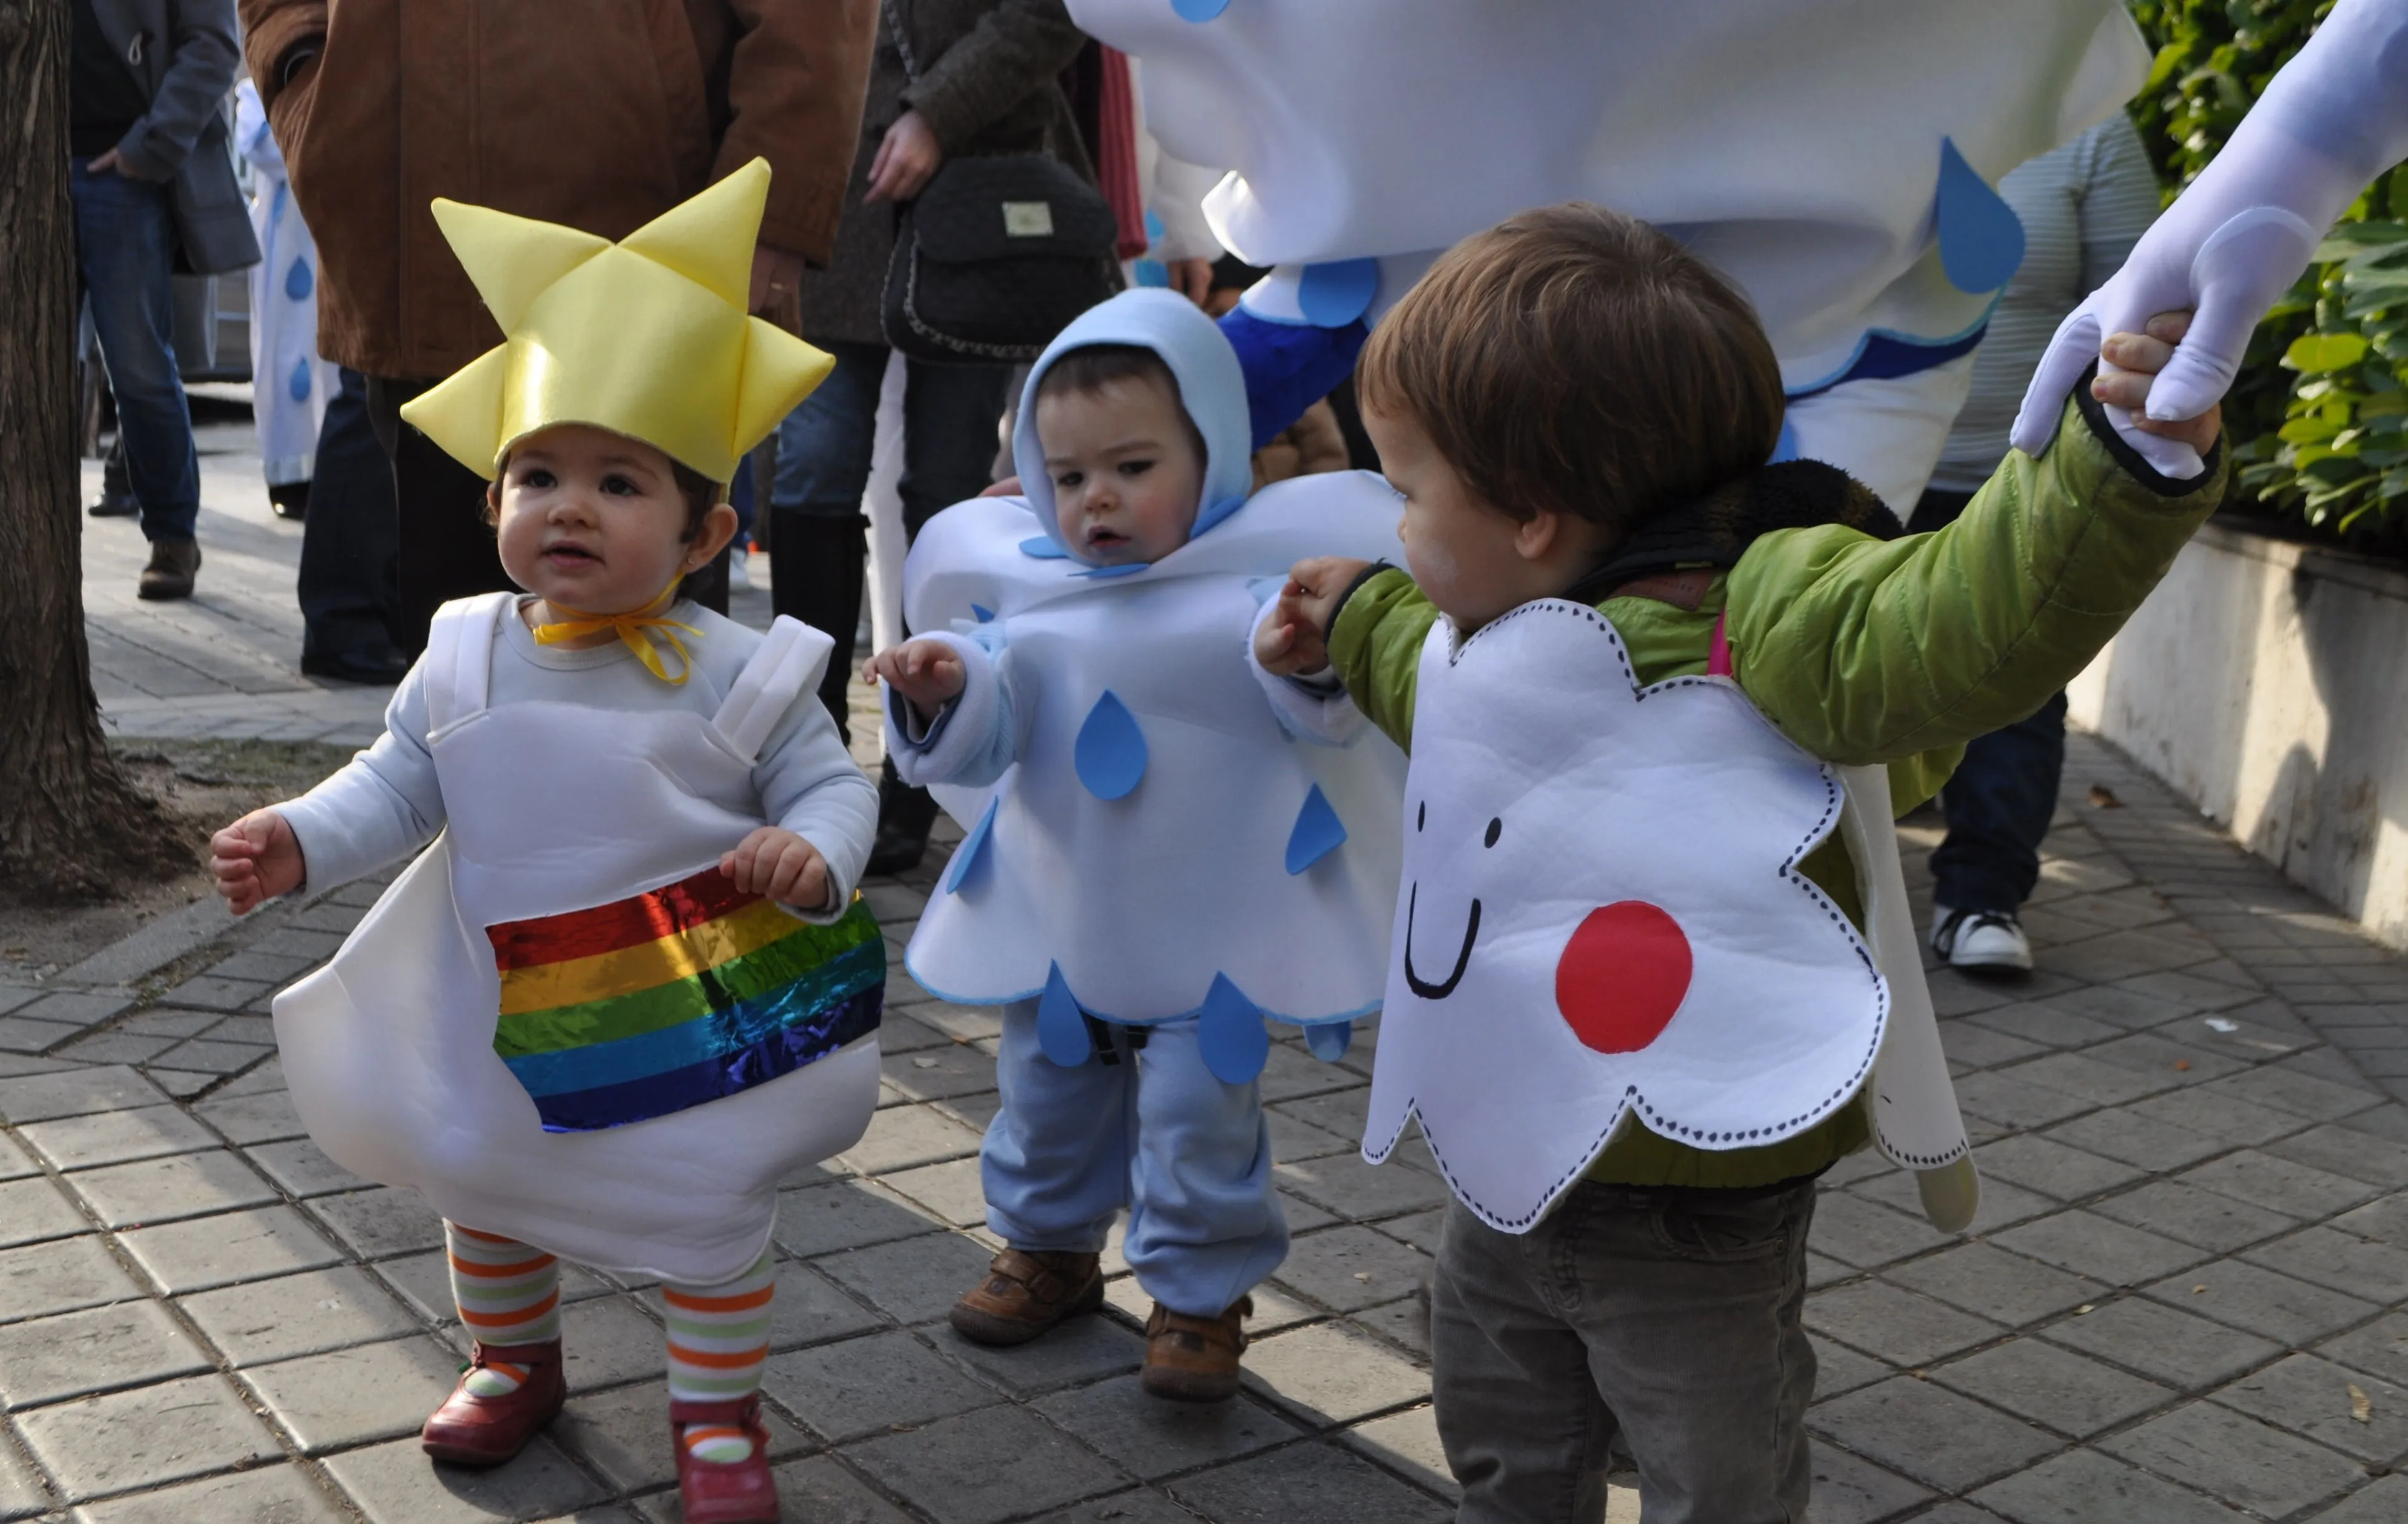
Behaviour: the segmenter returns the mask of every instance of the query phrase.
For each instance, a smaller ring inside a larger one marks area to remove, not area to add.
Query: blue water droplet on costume
[[[1379,268],[1376,259],[1363,258],[1308,265],[1298,280],[1297,295],[1298,309],[1309,323],[1320,328],[1341,328],[1363,317],[1379,289]]]
[[[1172,9],[1180,18],[1192,23],[1203,23],[1217,18],[1227,7],[1229,0],[1172,0]]]
[[[308,300],[314,289],[314,277],[306,261],[296,258],[289,267],[283,288],[288,298],[296,302]]]
[[[1067,550],[1047,536],[1037,536],[1021,541],[1018,547],[1022,553],[1034,558],[1044,559],[1066,559],[1069,556]]]
[[[972,603],[970,607],[974,619],[981,624],[993,622],[996,617],[994,611],[980,604]]]
[[[1303,1034],[1309,1050],[1322,1062],[1334,1062],[1343,1057],[1351,1045],[1353,1024],[1351,1020],[1316,1023],[1306,1027]]]
[[[2011,206],[1970,165],[1950,139],[1943,139],[1935,219],[1937,237],[1944,272],[1951,284],[1971,295],[2002,289],[2023,262],[2027,238],[2023,225]]]
[[[982,865],[988,854],[993,823],[999,808],[999,796],[990,799],[975,825],[954,852],[942,883],[942,888],[948,895],[958,893],[962,886]]]
[[[1131,262],[1131,271],[1136,284],[1141,288],[1167,288],[1169,283],[1168,273],[1166,264],[1156,259],[1141,258]]]
[[[1094,1050],[1084,1014],[1074,999],[1056,963],[1050,966],[1047,983],[1039,1001],[1038,1030],[1040,1049],[1047,1058],[1060,1067],[1070,1068],[1084,1064],[1093,1055]]]
[[[1074,768],[1080,780],[1096,798],[1109,801],[1124,798],[1137,787],[1146,769],[1149,750],[1138,723],[1123,702],[1109,689],[1095,703],[1075,739],[1073,756]]]
[[[1775,464],[1799,459],[1799,444],[1794,422],[1784,419],[1776,442],[1776,446],[1769,463]]]
[[[294,368],[288,381],[287,392],[294,402],[307,402],[310,396],[313,385],[312,367],[309,361],[305,358],[296,362]]]
[[[1316,783],[1310,789],[1295,821],[1285,850],[1285,870],[1291,875],[1298,875],[1347,841],[1346,829]]]
[[[1270,1038],[1259,1007],[1246,998],[1225,974],[1216,973],[1199,1013],[1198,1048],[1209,1071],[1226,1085],[1245,1085],[1258,1077],[1268,1057]]]
[[[1144,215],[1143,223],[1149,241],[1158,241],[1165,236],[1166,226],[1158,213],[1149,208]]]

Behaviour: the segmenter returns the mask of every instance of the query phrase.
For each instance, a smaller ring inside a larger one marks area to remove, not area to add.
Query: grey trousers
[[[1815,1190],[1811,1179],[1756,1191],[1614,1186],[1582,1182],[1527,1235],[1502,1234],[1451,1201],[1436,1262],[1431,1330],[1437,1424],[1451,1470],[1465,1490],[1457,1524],[1595,1524],[1605,1517],[1607,1448],[1618,1431],[1639,1466],[1643,1524],[1802,1524],[1813,1478],[1803,1421],[1816,1366],[1801,1324],[1805,1250]]]

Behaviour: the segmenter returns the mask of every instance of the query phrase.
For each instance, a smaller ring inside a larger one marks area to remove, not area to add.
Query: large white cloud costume
[[[2116,0],[1741,0],[1712,6],[1563,0],[1069,0],[1081,28],[1142,61],[1149,127],[1171,155],[1232,171],[1205,204],[1215,232],[1235,253],[1276,271],[1247,301],[1258,316],[1335,328],[1392,305],[1446,246],[1518,210],[1579,198],[1607,204],[1666,227],[1742,286],[1768,326],[1792,401],[1789,450],[1845,467],[1902,511],[1911,508],[1965,393],[1968,354],[2023,250],[2020,229],[1990,187],[2003,173],[2102,119],[2138,88],[2147,65],[2146,46]]]
[[[1343,1050],[1348,1020],[1377,1010],[1385,978],[1389,913],[1396,893],[1402,757],[1339,693],[1325,699],[1260,674],[1247,654],[1254,624],[1289,568],[1303,556],[1335,554],[1374,558],[1394,549],[1399,507],[1392,488],[1363,472],[1302,479],[1244,497],[1250,474],[1241,382],[1226,341],[1192,305],[1163,291],[1135,291],[1095,309],[1067,329],[1031,372],[1014,446],[1029,497],[978,498],[940,512],[919,536],[905,568],[905,611],[911,628],[953,644],[970,669],[968,685],[924,749],[903,742],[891,697],[888,744],[906,778],[925,782],[968,834],[916,928],[906,965],[922,986],[953,1001],[994,1004],[1039,998],[1045,1052],[1075,1063],[1088,1042],[1079,1014],[1139,1025],[1201,1014],[1206,1059],[1225,1081],[1251,1079],[1268,1049],[1263,1016],[1305,1025],[1326,1057]],[[1060,542],[1034,420],[1037,380],[1062,351],[1096,342],[1142,343],[1165,356],[1209,448],[1203,514],[1189,543],[1149,567],[1096,568],[1070,557]]]
[[[1886,782],[1876,769],[1844,779],[1782,736],[1726,677],[1684,677],[1640,688],[1619,635],[1595,609],[1548,598],[1526,605],[1459,642],[1447,621],[1433,626],[1418,669],[1413,753],[1406,793],[1404,884],[1366,1130],[1365,1156],[1383,1160],[1415,1114],[1450,1186],[1479,1217],[1504,1231],[1526,1231],[1628,1124],[1705,1150],[1760,1146],[1795,1135],[1865,1095],[1877,1143],[1924,1176],[1926,1211],[1949,1229],[1971,1220],[1974,1184],[1885,832],[1851,841],[1881,956],[1796,865],[1849,816],[1886,821]]]

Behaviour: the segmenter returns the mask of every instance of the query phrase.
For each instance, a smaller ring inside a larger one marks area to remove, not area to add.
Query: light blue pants
[[[981,1157],[989,1229],[1013,1247],[1028,1251],[1099,1251],[1119,1208],[1130,1211],[1123,1249],[1140,1287],[1175,1313],[1212,1317],[1229,1307],[1283,1261],[1290,1237],[1271,1177],[1271,1151],[1256,1083],[1231,1086],[1211,1075],[1198,1051],[1196,1018],[1142,1028],[1143,1046],[1131,1053],[1123,1040],[1111,1065],[1099,1054],[1075,1069],[1057,1066],[1039,1051],[1036,1000],[1005,1006],[997,1069],[1003,1106],[987,1131]]]

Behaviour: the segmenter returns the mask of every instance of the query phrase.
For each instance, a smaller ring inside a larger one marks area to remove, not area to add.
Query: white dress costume
[[[1796,865],[1842,824],[1889,819],[1886,771],[1821,764],[1774,729],[1729,678],[1718,632],[1711,674],[1639,685],[1620,636],[1598,611],[1550,598],[1525,605],[1463,640],[1444,619],[1431,628],[1419,668],[1396,947],[1366,1127],[1365,1157],[1384,1160],[1414,1114],[1454,1191],[1484,1222],[1507,1232],[1526,1232],[1627,1125],[1709,1151],[1760,1146],[1797,1135],[1847,1104],[1865,1104],[1878,1147],[1920,1177],[1927,1214],[1947,1231],[1971,1222],[1977,1189],[1887,832],[1848,831],[1867,911],[1870,942]]]
[[[276,998],[274,1022],[294,1101],[313,1138],[337,1164],[376,1181],[416,1189],[447,1219],[502,1233],[586,1264],[704,1286],[728,1281],[751,1264],[767,1242],[780,1178],[857,1140],[875,1107],[880,1064],[875,1025],[884,959],[873,922],[849,964],[793,985],[809,1010],[781,1028],[777,993],[743,988],[711,940],[741,936],[736,919],[696,918],[663,956],[712,985],[703,1016],[638,1036],[507,1060],[495,1048],[512,971],[496,969],[511,927],[567,924],[628,904],[647,908],[692,882],[710,889],[721,855],[764,820],[753,764],[773,729],[802,701],[806,726],[830,727],[813,696],[832,642],[789,618],[777,621],[709,716],[671,705],[642,712],[538,700],[487,702],[499,621],[516,621],[514,597],[497,595],[445,605],[423,658],[430,749],[449,826],[382,897],[330,963]],[[537,966],[534,976],[618,999],[648,998],[646,969],[627,979],[624,940],[597,956]],[[822,843],[846,903],[867,842]],[[866,910],[855,904],[822,918],[857,949]],[[710,640],[750,640],[738,626],[701,614]],[[763,903],[747,896],[757,943]],[[561,1106],[590,1108],[563,1127]],[[576,1010],[609,1012],[609,999]]]
[[[1914,504],[1968,385],[1969,352],[2021,253],[2020,229],[1990,187],[2008,170],[2099,122],[2140,87],[2149,53],[2117,0],[1747,0],[1704,7],[1609,0],[1069,0],[1081,29],[1140,61],[1148,128],[1170,155],[1231,171],[1204,205],[1222,243],[1273,274],[1246,297],[1246,310],[1266,320],[1336,328],[1386,310],[1447,246],[1519,210],[1582,198],[1661,224],[1742,287],[1770,332],[1792,404],[1786,451],[1847,468],[1903,515]]]
[[[236,140],[252,174],[251,221],[264,256],[250,271],[251,367],[255,417],[265,481],[273,486],[311,480],[317,441],[326,408],[339,385],[337,367],[316,353],[318,252],[289,187],[283,159],[253,84],[246,79],[236,89]]]
[[[906,612],[912,628],[953,645],[968,670],[965,692],[925,734],[890,696],[889,747],[906,779],[926,783],[967,832],[905,955],[913,979],[942,999],[987,1005],[1039,999],[1045,1053],[1068,1064],[1089,1051],[1082,1015],[1139,1025],[1200,1015],[1207,1063],[1228,1084],[1252,1080],[1268,1052],[1263,1016],[1302,1025],[1326,1057],[1343,1051],[1350,1022],[1379,1008],[1397,878],[1400,754],[1364,722],[1341,689],[1320,695],[1260,673],[1248,657],[1253,630],[1297,558],[1332,554],[1374,557],[1394,547],[1399,506],[1392,488],[1362,472],[1276,485],[1250,497],[1242,383],[1221,333],[1182,297],[1137,290],[1094,309],[1068,327],[1031,371],[1014,446],[1028,497],[978,498],[940,512],[919,536],[906,567]],[[1096,343],[1141,344],[1165,356],[1208,449],[1204,509],[1191,540],[1152,566],[1091,567],[1062,546],[1034,420],[1037,383],[1062,351]]]

